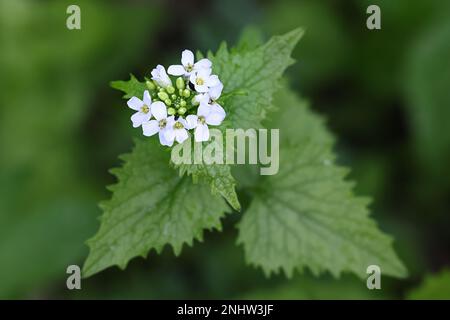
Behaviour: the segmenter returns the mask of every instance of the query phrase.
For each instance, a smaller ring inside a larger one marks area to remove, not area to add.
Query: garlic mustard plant
[[[191,246],[198,240],[202,241],[205,230],[222,230],[222,222],[230,212],[239,212],[237,243],[243,248],[247,262],[262,269],[266,275],[283,272],[289,277],[306,269],[317,275],[326,271],[337,277],[342,273],[352,272],[365,280],[367,265],[379,265],[385,276],[406,277],[407,270],[396,254],[390,237],[380,230],[368,212],[369,199],[353,194],[353,184],[346,177],[348,170],[337,164],[333,146],[335,138],[326,128],[324,120],[310,109],[307,103],[288,88],[283,73],[293,62],[291,54],[303,34],[301,28],[275,37],[265,42],[249,41],[243,36],[238,45],[230,49],[224,42],[215,53],[209,51],[207,57],[196,61],[191,51],[183,50],[180,63],[166,67],[159,65],[151,71],[151,78],[140,81],[132,75],[129,81],[112,81],[113,87],[124,92],[130,108],[136,112],[132,117],[133,127],[141,127],[144,137],[136,140],[133,150],[122,157],[122,166],[111,171],[117,178],[117,183],[109,188],[112,192],[111,198],[101,203],[103,213],[98,231],[88,242],[90,251],[83,268],[83,276],[87,277],[117,264],[123,270],[134,257],[145,257],[151,249],[159,253],[169,245],[178,256],[185,245]],[[273,169],[263,167],[276,157],[276,174],[257,176],[258,171],[246,166],[234,166],[235,155],[238,163],[245,163],[245,152],[240,152],[240,145],[248,145],[248,161],[255,164],[256,140],[251,138],[256,128],[268,134],[258,135],[258,156],[261,169]],[[174,154],[190,161],[174,163]],[[225,132],[226,150],[220,147]],[[172,147],[166,151],[161,145]],[[207,161],[196,161],[203,156]],[[263,148],[259,146],[265,144],[271,148]]]

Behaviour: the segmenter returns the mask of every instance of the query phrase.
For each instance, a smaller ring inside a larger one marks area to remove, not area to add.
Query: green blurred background
[[[0,0],[0,298],[278,298],[323,299],[327,298],[386,299],[450,297],[450,275],[432,277],[450,265],[450,130],[447,124],[450,119],[450,2],[439,0],[320,0],[246,1],[238,0],[128,1]],[[382,229],[394,236],[396,249],[411,273],[406,280],[383,278],[382,290],[368,291],[364,282],[349,274],[337,280],[328,275],[317,278],[307,273],[288,280],[282,275],[266,279],[261,271],[245,265],[242,248],[235,246],[237,213],[226,218],[223,233],[207,232],[204,242],[185,248],[177,259],[167,247],[160,257],[151,251],[147,260],[134,259],[125,272],[114,268],[82,281],[82,291],[68,291],[65,286],[67,265],[82,263],[87,254],[85,240],[93,235],[98,227],[98,201],[110,197],[104,186],[115,182],[108,169],[119,164],[118,155],[130,150],[133,138],[140,132],[131,128],[126,106],[119,93],[109,88],[108,81],[128,78],[129,71],[143,78],[156,64],[178,61],[182,49],[215,50],[222,39],[234,43],[247,25],[258,28],[267,36],[288,31],[299,26],[306,27],[306,34],[294,53],[297,63],[287,71],[291,85],[297,92],[311,101],[314,110],[325,116],[329,127],[337,135],[339,162],[353,167],[351,178],[357,181],[357,194],[373,196],[372,213]],[[382,31],[369,31],[366,27],[366,8],[371,4],[380,5],[382,14]],[[81,6],[81,30],[68,31],[66,9],[71,3]],[[419,295],[412,291],[424,281],[429,288]]]

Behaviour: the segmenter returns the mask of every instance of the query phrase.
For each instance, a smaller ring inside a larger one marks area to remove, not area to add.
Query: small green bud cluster
[[[142,127],[144,136],[152,136],[158,133],[161,145],[172,146],[175,141],[180,144],[189,138],[189,131],[194,129],[192,133],[196,142],[209,141],[209,126],[219,126],[226,116],[226,112],[218,103],[223,87],[218,75],[212,74],[212,63],[209,59],[203,58],[196,62],[192,51],[186,49],[182,52],[181,65],[170,65],[167,71],[163,65],[158,64],[151,72],[151,79],[145,78],[147,89],[143,93],[142,98],[134,96],[127,101],[128,107],[136,111],[131,117],[134,128]]]
[[[178,77],[176,80],[176,88],[171,85],[164,88],[158,85],[155,81],[146,78],[146,85],[149,90],[153,102],[160,101],[164,102],[167,107],[167,112],[169,115],[182,116],[186,116],[190,114],[195,114],[196,112],[193,107],[195,107],[197,104],[194,98],[196,93],[190,89],[188,84],[188,80],[183,79],[183,77]]]

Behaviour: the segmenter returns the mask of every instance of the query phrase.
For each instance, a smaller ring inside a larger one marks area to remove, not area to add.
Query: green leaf
[[[278,96],[276,102],[283,110],[283,115],[279,116],[277,121],[271,124],[271,128],[281,128],[280,171],[275,176],[262,176],[253,190],[254,199],[239,225],[238,243],[244,245],[247,262],[261,267],[267,275],[282,269],[290,277],[295,269],[301,271],[307,266],[315,275],[327,270],[337,277],[343,271],[350,271],[365,279],[367,266],[374,264],[379,265],[383,274],[401,277],[406,275],[406,270],[392,249],[392,240],[378,229],[375,223],[368,215],[368,199],[355,196],[352,192],[353,183],[345,180],[348,170],[335,164],[335,156],[332,151],[332,138],[325,128],[321,119],[310,111],[304,102],[299,100],[285,89]]]
[[[291,53],[304,33],[302,29],[296,29],[286,34],[273,37],[265,44],[253,50],[243,50],[241,53],[234,49],[230,54],[225,43],[222,44],[216,54],[209,53],[208,57],[213,63],[213,72],[219,76],[224,85],[224,95],[237,90],[245,92],[247,95],[234,95],[227,99],[223,105],[224,108],[227,112],[227,118],[229,126],[233,128],[261,128],[261,121],[265,119],[268,111],[272,110],[272,96],[278,90],[280,79],[287,67],[291,65],[294,61],[291,57]]]
[[[239,46],[230,53],[223,43],[216,54],[209,53],[208,57],[213,63],[213,72],[218,75],[224,85],[224,95],[229,97],[224,99],[222,105],[227,113],[227,118],[220,130],[226,127],[237,128],[261,128],[261,122],[266,116],[267,111],[271,110],[272,95],[277,90],[280,79],[284,71],[293,61],[290,54],[304,32],[300,28],[281,36],[276,36],[263,45],[251,50],[255,43],[248,44],[245,34]],[[188,165],[184,164],[178,166],[181,173],[188,173],[195,179],[203,179],[211,184],[212,192],[221,194],[235,210],[240,210],[240,206],[235,189],[236,182],[232,175],[229,165]],[[237,95],[229,94],[237,90],[243,91],[246,95]],[[204,142],[204,146],[209,144]]]
[[[235,190],[236,182],[231,173],[231,169],[229,165],[213,164],[208,165],[198,164],[193,164],[187,165],[184,164],[175,166],[180,169],[180,175],[186,174],[192,176],[193,182],[204,181],[210,185],[212,194],[218,194],[224,197],[232,207],[234,210],[240,211],[241,207]],[[191,138],[184,143],[189,143],[193,139]]]
[[[161,150],[157,140],[138,140],[132,153],[122,157],[125,163],[122,168],[113,170],[118,179],[118,183],[110,188],[113,193],[112,198],[101,205],[104,212],[98,233],[88,241],[90,252],[84,266],[83,275],[87,277],[113,265],[118,265],[123,270],[131,258],[138,256],[145,257],[150,249],[155,249],[158,253],[162,250],[165,244],[170,244],[177,256],[180,252],[184,243],[192,245],[194,239],[202,240],[203,230],[212,228],[221,229],[221,220],[228,208],[222,198],[211,194],[208,187],[203,183],[194,184],[187,176],[179,177],[169,165],[170,154]]]
[[[424,281],[421,286],[417,288],[410,292],[408,296],[409,299],[422,300],[446,300],[450,299],[450,270],[446,269],[437,274],[428,276]]]
[[[247,50],[253,50],[257,48],[263,44],[264,42],[264,38],[261,29],[255,26],[247,26],[242,32],[241,34],[238,42],[235,49],[238,52],[243,52]]]
[[[142,97],[145,90],[147,90],[146,84],[143,82],[138,81],[134,75],[130,73],[130,80],[126,81],[112,81],[110,84],[112,88],[119,90],[124,92],[126,94],[122,97],[128,99],[134,96],[138,97]]]

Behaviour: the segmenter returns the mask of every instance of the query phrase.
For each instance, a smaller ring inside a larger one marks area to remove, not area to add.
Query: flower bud
[[[155,90],[156,88],[156,86],[153,81],[147,80],[146,83],[147,88],[151,90]]]
[[[186,89],[184,89],[183,92],[183,96],[187,98],[189,97],[191,93],[190,90]]]
[[[174,108],[171,107],[167,109],[169,110],[167,111],[169,115],[175,115],[176,111]]]
[[[194,97],[191,101],[192,106],[198,106],[200,103],[197,98],[198,97]]]
[[[169,97],[167,93],[163,91],[161,91],[158,93],[158,97],[163,101],[164,101],[168,99],[169,99]]]
[[[186,105],[186,101],[185,100],[181,100],[180,102],[180,106],[183,107],[187,106]]]
[[[167,106],[171,106],[172,105],[172,101],[169,99],[165,99],[164,102]]]
[[[168,86],[166,89],[169,94],[173,94],[175,92],[175,88],[172,86]]]
[[[172,93],[171,98],[172,100],[176,100],[177,99],[177,95],[173,94]]]
[[[176,87],[181,90],[183,90],[185,87],[185,83],[183,78],[182,77],[178,77],[176,80]]]
[[[184,107],[182,107],[178,109],[178,113],[181,115],[184,115],[187,111],[188,110]]]

